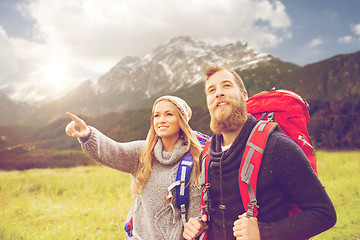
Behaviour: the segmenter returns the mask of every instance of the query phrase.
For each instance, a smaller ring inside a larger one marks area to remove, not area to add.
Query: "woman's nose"
[[[162,123],[166,122],[166,117],[164,116],[163,115],[160,119],[161,124]]]

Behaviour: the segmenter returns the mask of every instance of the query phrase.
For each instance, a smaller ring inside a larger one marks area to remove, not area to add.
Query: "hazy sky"
[[[315,62],[340,54],[354,52],[360,50],[360,0],[285,0],[279,1],[263,0],[87,0],[0,0],[0,91],[8,92],[12,98],[31,102],[51,97],[55,97],[86,79],[95,80],[110,69],[124,56],[142,56],[174,37],[187,35],[197,39],[208,39],[224,42],[233,42],[244,40],[257,50],[277,56],[283,60],[303,65]]]

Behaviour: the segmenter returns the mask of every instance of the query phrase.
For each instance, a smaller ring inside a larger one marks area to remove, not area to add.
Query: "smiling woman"
[[[183,227],[186,223],[187,218],[198,216],[201,196],[201,191],[198,186],[200,177],[199,158],[202,148],[195,133],[188,124],[192,114],[191,109],[183,99],[173,96],[162,96],[156,100],[153,106],[150,122],[150,127],[146,140],[126,142],[116,142],[103,134],[95,128],[87,125],[84,121],[75,115],[68,112],[67,115],[73,120],[66,126],[65,131],[68,136],[77,138],[84,152],[94,160],[104,165],[132,175],[132,190],[135,196],[134,209],[130,210],[125,229],[130,239],[182,239]],[[185,155],[190,169],[185,166],[183,160]],[[182,177],[184,184],[177,180],[177,175]],[[182,194],[174,194],[185,190]],[[201,134],[205,139],[207,137]]]

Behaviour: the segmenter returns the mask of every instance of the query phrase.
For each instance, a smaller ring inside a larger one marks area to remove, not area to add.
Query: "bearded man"
[[[209,151],[208,179],[209,203],[209,220],[205,214],[202,219],[192,217],[187,223],[183,235],[184,239],[196,239],[204,230],[204,222],[208,225],[207,240],[233,239],[250,240],[285,239],[289,240],[306,239],[318,234],[334,226],[336,222],[336,213],[333,205],[323,186],[314,172],[302,150],[289,138],[280,131],[275,131],[269,136],[258,175],[257,190],[258,216],[247,218],[240,194],[238,175],[243,153],[250,133],[257,121],[252,115],[247,113],[246,106],[248,95],[242,79],[236,72],[228,68],[212,66],[206,70],[205,92],[211,119],[210,127],[214,134],[211,139]],[[289,217],[289,206],[292,202],[297,204],[302,211]]]

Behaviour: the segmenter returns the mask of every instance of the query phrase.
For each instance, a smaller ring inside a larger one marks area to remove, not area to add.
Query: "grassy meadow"
[[[56,239],[60,240],[77,239],[124,239],[123,225],[128,211],[133,203],[129,188],[130,176],[106,167],[94,166],[92,167],[80,167],[65,169],[35,169],[23,171],[0,172],[0,239],[27,239]]]
[[[43,239],[49,240],[56,239],[124,239],[123,227],[128,210],[132,203],[132,197],[130,193],[130,176],[109,168],[98,166],[90,166],[64,169],[35,169],[23,171],[0,171],[0,239],[12,239],[16,240]],[[331,239],[337,240],[348,239],[358,240],[360,236],[360,151],[344,152],[328,152],[318,151],[318,168],[319,176],[326,188],[337,209],[338,221],[334,228],[315,237],[314,240]]]

